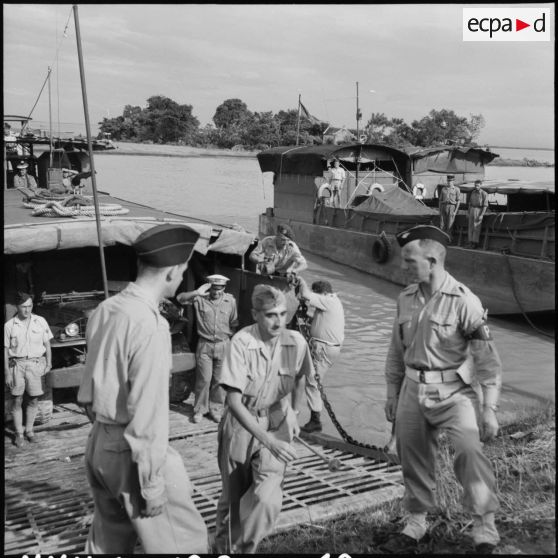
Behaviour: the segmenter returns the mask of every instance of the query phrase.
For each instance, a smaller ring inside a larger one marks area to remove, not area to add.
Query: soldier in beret
[[[185,304],[192,299],[196,315],[197,330],[199,337],[196,352],[196,378],[193,423],[199,423],[204,415],[209,414],[209,418],[219,423],[221,419],[222,408],[225,397],[224,390],[218,384],[225,354],[231,337],[234,333],[238,325],[238,317],[236,301],[233,295],[224,291],[230,278],[219,274],[214,274],[207,277],[207,282],[196,290],[179,294],[176,298],[180,304]]]
[[[192,487],[180,456],[168,443],[169,425],[169,378],[171,366],[171,339],[168,323],[159,312],[159,302],[174,295],[181,282],[199,233],[185,226],[165,224],[153,227],[140,235],[134,245],[138,263],[137,279],[118,294],[102,302],[89,317],[86,335],[88,352],[85,370],[78,394],[78,402],[84,407],[93,424],[86,448],[86,471],[95,504],[94,516],[85,549],[87,554],[132,554],[138,537],[146,554],[207,553],[207,533],[205,523],[192,502]]]
[[[438,430],[445,429],[455,449],[454,471],[464,491],[464,506],[473,516],[472,534],[477,552],[482,554],[491,553],[500,540],[493,516],[498,507],[494,474],[490,463],[482,451],[482,441],[488,441],[498,434],[496,413],[501,383],[501,362],[486,323],[486,314],[478,298],[464,285],[455,280],[444,268],[448,235],[434,226],[420,225],[398,234],[396,239],[401,247],[402,268],[407,271],[412,283],[400,294],[385,369],[387,388],[386,419],[395,423],[397,450],[401,463],[405,487],[404,505],[409,513],[403,531],[384,545],[382,551],[392,553],[409,553],[417,550],[417,544],[427,531],[426,514],[435,508],[435,464]],[[480,432],[476,416],[477,397],[472,385],[478,381],[482,390],[482,406]]]

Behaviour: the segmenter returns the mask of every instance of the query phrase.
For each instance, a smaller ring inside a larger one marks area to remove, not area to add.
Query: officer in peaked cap
[[[139,260],[146,265],[157,268],[173,266],[179,264],[186,263],[189,259],[195,244],[200,235],[197,232],[184,225],[163,224],[144,231],[136,240],[133,245]]]
[[[169,377],[172,366],[171,341],[169,324],[159,311],[159,302],[174,295],[182,279],[199,233],[185,226],[165,224],[150,229],[141,234],[133,245],[139,260],[137,279],[119,293],[101,303],[88,320],[86,335],[88,352],[85,368],[78,394],[78,402],[84,407],[93,425],[86,447],[86,471],[95,504],[94,516],[85,549],[88,554],[132,554],[139,537],[146,554],[180,554],[186,547],[189,552],[207,553],[207,532],[205,524],[192,499],[192,487],[180,456],[168,443],[169,423]]]
[[[455,451],[454,468],[457,479],[463,487],[465,509],[472,514],[473,524],[472,535],[477,554],[490,554],[499,541],[494,515],[498,508],[495,480],[491,464],[483,453],[481,440],[488,441],[498,433],[496,413],[501,384],[501,362],[486,322],[486,314],[478,297],[446,271],[444,265],[449,235],[434,226],[420,225],[397,234],[397,240],[401,248],[401,264],[412,282],[399,296],[385,370],[387,388],[386,419],[395,423],[397,451],[402,467],[405,489],[404,501],[408,514],[404,530],[380,547],[384,552],[405,554],[416,551],[418,542],[427,532],[426,514],[435,508],[435,475],[436,439],[439,429],[446,428]],[[482,410],[476,421],[477,396],[473,387],[476,383],[482,388]]]
[[[199,338],[196,350],[196,374],[193,422],[198,424],[206,414],[213,421],[219,423],[221,419],[226,392],[219,384],[220,377],[225,355],[230,343],[230,339],[235,332],[238,325],[238,317],[236,300],[232,294],[225,292],[225,287],[229,281],[228,277],[218,274],[214,274],[207,277],[207,283],[193,291],[181,293],[176,297],[180,304],[187,304],[190,300],[195,310],[197,329]]]
[[[418,225],[402,232],[396,235],[397,243],[402,247],[414,240],[427,239],[434,240],[445,246],[449,245],[450,239],[449,235],[436,226],[430,225]]]

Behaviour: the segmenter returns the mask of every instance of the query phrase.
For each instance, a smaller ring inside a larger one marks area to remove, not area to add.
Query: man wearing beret
[[[263,274],[268,275],[275,274],[285,276],[294,273],[299,273],[307,268],[307,263],[299,248],[294,241],[294,234],[290,226],[283,224],[277,225],[276,235],[263,238],[249,256],[250,260],[258,264],[258,271]]]
[[[451,232],[455,218],[459,208],[460,198],[460,189],[455,184],[454,175],[447,175],[447,183],[441,188],[439,196],[440,228],[449,235],[451,240]]]
[[[38,442],[34,430],[34,422],[38,412],[39,398],[43,393],[42,384],[42,378],[51,368],[51,351],[50,340],[53,336],[48,324],[44,318],[32,313],[33,303],[31,295],[23,292],[18,292],[15,301],[18,313],[5,324],[5,384],[11,395],[11,410],[16,435],[14,442],[19,449],[24,445],[23,413],[22,409],[24,392],[28,393],[28,401],[25,412],[25,438],[32,443]]]
[[[177,299],[180,304],[184,304],[193,298],[193,304],[196,314],[197,331],[199,336],[196,352],[196,375],[193,423],[199,423],[204,415],[209,412],[209,417],[216,422],[220,422],[225,393],[219,385],[219,380],[225,353],[228,347],[230,339],[238,325],[238,317],[236,301],[233,295],[225,292],[226,285],[229,280],[226,276],[215,274],[207,277],[208,282],[194,291],[178,294]]]
[[[203,553],[207,551],[207,531],[203,519],[193,504],[192,487],[180,456],[168,443],[169,427],[169,379],[172,361],[169,324],[159,312],[159,302],[175,295],[199,234],[185,226],[165,224],[153,227],[140,235],[134,244],[138,265],[137,279],[118,294],[102,302],[88,320],[86,335],[88,350],[85,370],[78,394],[78,402],[84,407],[93,424],[87,443],[85,459],[87,475],[95,505],[94,517],[84,551],[89,554],[132,554],[138,537],[146,554]]]
[[[435,508],[435,466],[438,429],[445,429],[455,450],[454,470],[464,492],[464,506],[473,516],[472,536],[478,553],[491,553],[500,539],[493,519],[498,507],[494,474],[490,463],[482,451],[482,441],[489,441],[497,435],[498,427],[496,413],[501,383],[501,362],[486,322],[486,314],[478,298],[465,286],[454,279],[444,268],[448,235],[434,226],[420,225],[398,234],[396,239],[401,247],[402,268],[408,273],[411,284],[400,293],[385,369],[387,388],[386,419],[395,423],[397,450],[401,463],[405,487],[404,504],[408,513],[404,530],[385,544],[382,550],[392,553],[407,553],[417,550],[417,544],[427,531],[426,514]],[[480,414],[480,433],[476,418],[477,394],[472,386],[477,382],[482,390],[482,410]]]

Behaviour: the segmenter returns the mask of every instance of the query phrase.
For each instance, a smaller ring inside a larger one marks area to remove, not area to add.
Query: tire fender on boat
[[[390,243],[385,234],[382,234],[374,243],[372,247],[372,257],[376,263],[385,263],[389,260],[392,251]]]

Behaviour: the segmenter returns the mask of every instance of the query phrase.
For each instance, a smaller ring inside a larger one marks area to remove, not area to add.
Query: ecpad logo
[[[551,21],[550,8],[513,8],[463,8],[463,41],[550,41],[550,29]]]

